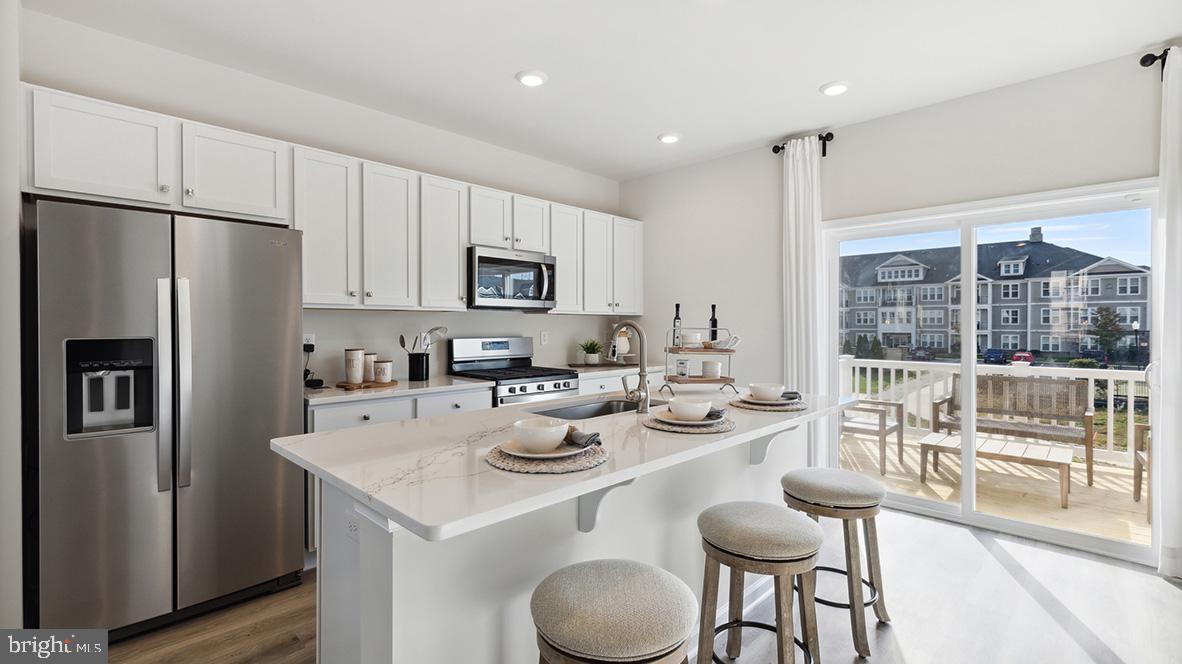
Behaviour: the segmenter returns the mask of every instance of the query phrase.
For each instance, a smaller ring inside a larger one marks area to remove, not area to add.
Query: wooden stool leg
[[[939,472],[939,451],[933,451],[933,471],[937,473]]]
[[[775,613],[777,633],[777,664],[793,664],[795,660],[794,629],[792,614],[793,593],[792,588],[792,576],[774,576],[775,598]]]
[[[1134,458],[1133,483],[1133,496],[1135,502],[1140,502],[1142,491],[1142,465],[1139,459]]]
[[[812,659],[813,664],[820,664],[820,653],[819,640],[815,601],[816,571],[814,569],[798,575],[800,588],[799,609],[802,630],[804,634],[804,639]]]
[[[745,575],[743,571],[730,568],[729,621],[735,621],[742,620],[743,616],[744,590],[744,579]],[[726,653],[729,658],[734,659],[739,657],[741,651],[742,629],[736,628],[728,631],[727,638]]]
[[[1069,479],[1069,466],[1064,465],[1059,467],[1061,508],[1066,509],[1068,508]]]
[[[842,519],[843,523],[848,594],[849,598],[852,636],[857,653],[864,658],[870,656],[866,630],[865,611],[861,580],[861,555],[856,520],[850,519]]]
[[[929,449],[926,447],[921,447],[921,462],[920,479],[921,483],[926,483]]]
[[[879,441],[879,457],[880,475],[885,475],[885,466],[887,442],[886,433],[880,430],[878,439]]]
[[[548,664],[547,660],[545,659],[544,655],[540,654],[539,655],[539,664]]]
[[[877,590],[878,596],[874,606],[876,616],[880,622],[889,622],[890,618],[885,605],[882,575],[877,535],[876,518],[872,517],[863,521],[864,532],[866,541],[867,555],[870,582]]]
[[[715,620],[717,608],[718,589],[720,570],[720,562],[708,554],[706,555],[701,608],[699,644],[697,660],[698,664],[711,664],[713,656]]]

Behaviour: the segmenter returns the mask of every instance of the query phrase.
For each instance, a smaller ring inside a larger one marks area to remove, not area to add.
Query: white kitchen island
[[[696,526],[697,513],[714,503],[740,499],[782,500],[778,479],[784,471],[807,464],[806,424],[836,413],[840,404],[833,397],[805,396],[810,409],[799,413],[768,413],[729,408],[736,429],[725,434],[675,434],[645,428],[636,412],[575,421],[584,431],[598,431],[611,458],[593,470],[561,475],[524,475],[494,469],[484,461],[487,451],[510,436],[513,422],[534,412],[592,400],[580,397],[275,439],[271,449],[315,475],[319,489],[317,600],[319,661],[325,663],[455,662],[512,664],[538,661],[528,598],[536,584],[551,572],[572,562],[605,557],[628,558],[662,566],[700,589],[703,554]],[[759,578],[748,581],[749,601],[769,586]]]

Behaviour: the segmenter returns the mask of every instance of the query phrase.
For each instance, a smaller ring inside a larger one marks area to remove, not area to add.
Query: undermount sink
[[[574,404],[552,409],[530,411],[538,415],[570,420],[577,420],[588,419],[602,416],[634,412],[638,409],[638,403],[620,399],[615,400],[600,400]],[[664,402],[651,399],[649,407],[663,404]]]

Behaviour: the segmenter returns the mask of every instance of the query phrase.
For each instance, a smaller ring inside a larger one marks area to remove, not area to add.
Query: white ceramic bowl
[[[700,344],[702,341],[702,332],[682,332],[682,343],[686,346]]]
[[[564,420],[546,417],[535,417],[515,421],[513,439],[527,452],[537,454],[547,453],[553,451],[559,447],[566,435],[568,428],[568,423]]]
[[[785,388],[783,384],[761,383],[753,383],[748,386],[751,396],[757,400],[770,401],[780,400]]]
[[[704,419],[711,408],[712,402],[708,399],[689,397],[671,397],[668,402],[669,408],[675,418],[687,421],[700,421]]]

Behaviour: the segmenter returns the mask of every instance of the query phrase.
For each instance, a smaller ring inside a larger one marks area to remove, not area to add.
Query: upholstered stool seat
[[[814,603],[816,558],[822,544],[822,528],[804,515],[776,504],[742,501],[721,504],[706,509],[699,515],[698,524],[705,553],[705,568],[699,631],[698,664],[722,661],[714,657],[714,639],[718,633],[727,632],[726,654],[733,659],[741,655],[741,628],[751,627],[775,632],[777,637],[777,660],[782,664],[795,662],[794,645],[803,648],[805,663],[820,655]],[[744,620],[745,577],[748,573],[774,576],[776,625]],[[730,576],[729,621],[721,625],[715,625],[721,565],[728,566]],[[795,639],[792,615],[794,578],[799,578],[802,640]]]
[[[876,517],[885,494],[884,488],[874,479],[852,471],[823,468],[800,468],[784,474],[781,480],[785,504],[816,520],[825,516],[842,521],[846,569],[817,565],[817,571],[846,575],[848,600],[844,602],[818,597],[815,602],[828,606],[846,609],[850,612],[852,636],[857,653],[865,658],[870,655],[864,608],[872,605],[879,622],[890,622],[882,590],[882,572],[879,558]],[[861,543],[859,539],[857,523],[862,520],[869,580],[862,579]],[[870,597],[864,600],[863,585],[870,589]]]
[[[707,509],[699,515],[698,525],[702,538],[717,548],[739,556],[758,560],[785,561],[809,557],[817,553],[822,545],[822,530],[819,525],[801,513],[770,503],[744,501],[720,504]]]
[[[681,649],[692,630],[697,611],[697,602],[691,589],[677,577],[662,569],[631,560],[607,559],[577,563],[554,572],[538,585],[531,598],[531,612],[540,638],[571,661],[610,662],[648,662]],[[685,657],[683,652],[680,657],[666,660],[680,662]],[[543,661],[550,661],[543,647]]]
[[[841,508],[867,508],[879,505],[885,497],[885,490],[882,485],[873,479],[859,473],[840,469],[820,468],[802,468],[787,472],[782,477],[781,482],[784,492],[801,501],[818,505]]]

